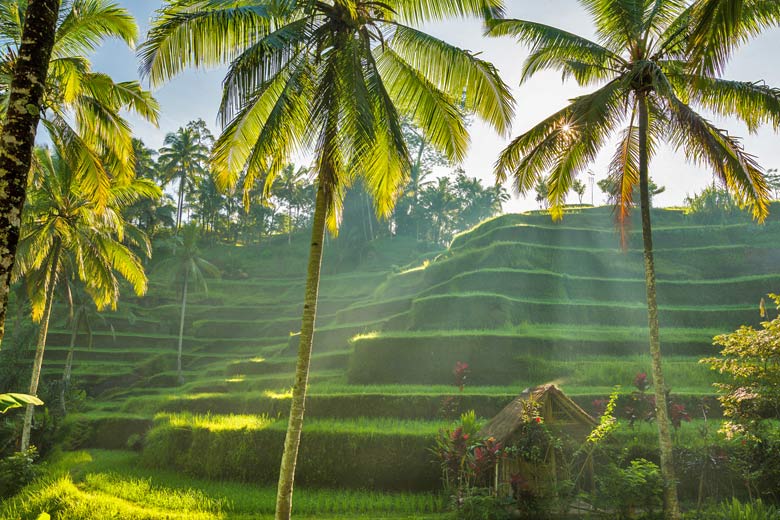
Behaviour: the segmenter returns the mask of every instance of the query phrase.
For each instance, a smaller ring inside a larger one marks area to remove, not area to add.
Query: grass
[[[304,432],[319,433],[340,433],[382,435],[431,435],[450,425],[450,421],[420,421],[389,418],[357,418],[344,420],[326,419],[314,419],[306,421],[304,425]],[[214,432],[228,430],[263,430],[286,431],[288,421],[271,419],[266,416],[231,414],[222,415],[202,414],[193,414],[185,412],[179,413],[162,413],[155,416],[155,422],[166,422],[174,428],[182,428],[186,427],[206,430]]]
[[[201,520],[273,518],[276,488],[229,482],[218,482],[185,477],[175,472],[143,468],[138,465],[138,456],[131,452],[91,450],[86,451],[59,453],[50,461],[46,477],[26,490],[24,494],[0,506],[0,519],[34,518],[45,509],[55,514],[54,519],[83,520],[101,520],[115,518],[140,520],[187,519]],[[416,518],[441,518],[445,500],[437,494],[391,493],[306,489],[296,488],[294,508],[297,517],[353,519],[391,518],[397,520]]]

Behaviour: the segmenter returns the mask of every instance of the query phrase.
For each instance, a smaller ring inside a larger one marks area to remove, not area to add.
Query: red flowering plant
[[[691,422],[691,418],[684,404],[676,403],[671,403],[669,408],[672,425],[675,429],[679,429],[683,421],[686,422]]]
[[[492,438],[481,438],[478,433],[480,427],[473,410],[461,416],[460,424],[452,430],[442,430],[437,437],[435,445],[432,450],[441,465],[445,488],[453,491],[458,499],[478,487],[492,487],[492,476],[499,461],[504,455],[504,447]]]
[[[647,390],[649,390],[652,385],[646,372],[640,372],[636,374],[633,383],[636,389],[629,395],[627,404],[625,409],[625,413],[631,427],[638,421],[643,421],[648,422],[654,419],[655,400],[654,396],[647,394]]]
[[[454,377],[455,385],[462,392],[465,386],[468,375],[470,370],[469,368],[469,364],[464,362],[458,361],[455,365],[453,372]]]

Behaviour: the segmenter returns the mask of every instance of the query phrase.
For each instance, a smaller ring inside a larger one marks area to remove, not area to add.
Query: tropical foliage
[[[613,135],[620,139],[609,169],[610,183],[615,186],[613,199],[619,224],[624,224],[633,205],[637,186],[640,193],[651,351],[654,360],[653,375],[663,477],[667,484],[665,500],[667,518],[680,518],[672,465],[672,447],[661,358],[650,213],[649,161],[664,141],[683,152],[688,160],[708,167],[744,207],[749,205],[755,218],[762,221],[768,214],[769,191],[765,175],[753,156],[744,150],[739,140],[711,122],[699,112],[705,110],[741,120],[752,133],[766,123],[780,129],[780,91],[762,83],[729,80],[719,77],[734,49],[765,27],[780,22],[780,3],[708,0],[690,3],[673,0],[644,1],[622,0],[580,0],[595,22],[595,41],[546,25],[524,20],[500,19],[489,22],[488,35],[513,37],[531,48],[522,70],[522,82],[543,70],[554,70],[595,91],[575,98],[564,108],[513,140],[500,155],[495,168],[498,181],[510,179],[517,192],[526,193],[544,178],[553,218],[561,219],[563,205],[577,175],[585,171]]]
[[[37,392],[55,289],[64,280],[78,277],[98,309],[115,308],[120,292],[119,276],[126,279],[137,295],[146,292],[147,281],[139,256],[131,248],[138,248],[148,256],[151,252],[150,245],[145,235],[122,218],[121,211],[122,207],[146,196],[153,197],[159,196],[159,188],[148,181],[138,179],[111,187],[104,207],[92,200],[88,181],[83,182],[57,150],[53,153],[43,147],[36,152],[36,169],[31,177],[14,274],[16,280],[23,277],[32,308],[32,320],[40,323],[35,361],[29,391],[30,395]],[[32,416],[32,407],[28,407],[22,439],[22,451],[28,448]]]

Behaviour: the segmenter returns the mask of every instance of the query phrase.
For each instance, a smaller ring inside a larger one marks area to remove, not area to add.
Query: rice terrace
[[[428,519],[433,520],[594,519],[780,520],[780,154],[780,76],[773,57],[780,42],[780,0],[146,0],[0,0],[0,96],[3,114],[0,141],[0,520]]]

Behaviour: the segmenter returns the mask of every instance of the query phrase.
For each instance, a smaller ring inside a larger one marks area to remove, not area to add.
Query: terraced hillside
[[[427,253],[414,242],[387,238],[358,253],[348,253],[331,243],[322,284],[306,424],[298,474],[302,485],[425,491],[438,487],[437,468],[428,451],[434,436],[451,416],[469,408],[489,418],[526,386],[555,381],[586,405],[618,384],[629,385],[638,371],[649,369],[643,275],[638,227],[630,232],[627,251],[622,250],[606,207],[571,213],[559,224],[540,214],[505,215],[458,236],[447,251]],[[286,241],[257,248],[215,248],[208,253],[224,272],[223,279],[209,281],[209,292],[193,293],[185,329],[185,384],[178,386],[174,371],[179,308],[176,292],[158,277],[144,299],[128,301],[93,335],[92,348],[79,336],[74,378],[93,396],[85,412],[68,416],[64,445],[68,448],[139,449],[142,465],[177,470],[199,477],[239,479],[273,485],[281,453],[301,308],[306,243],[304,239],[288,247]],[[668,382],[681,399],[710,394],[714,376],[696,362],[711,351],[711,336],[758,320],[757,301],[767,292],[780,292],[780,221],[776,216],[763,227],[737,220],[723,225],[704,225],[678,211],[655,211],[659,303]],[[44,375],[60,376],[70,332],[52,327]],[[453,384],[453,366],[458,362],[469,363],[468,381],[462,393]]]

